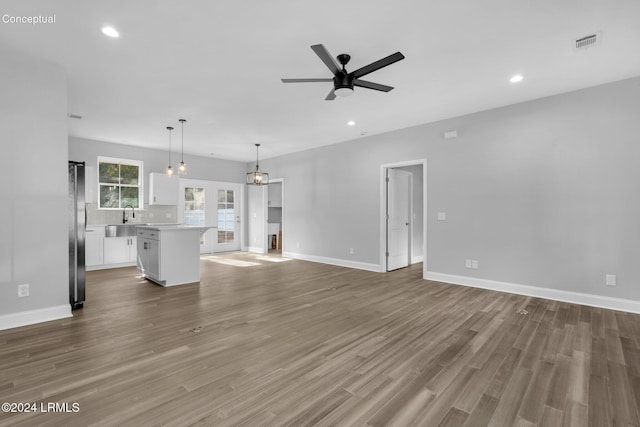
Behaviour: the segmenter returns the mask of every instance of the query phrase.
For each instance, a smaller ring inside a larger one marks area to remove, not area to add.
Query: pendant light
[[[181,157],[181,161],[178,168],[178,173],[182,175],[182,174],[186,174],[186,165],[184,162],[184,123],[187,121],[184,119],[179,119],[180,124],[181,122],[182,140]]]
[[[259,186],[264,185],[269,185],[269,174],[265,172],[260,171],[258,163],[258,149],[261,144],[255,144],[256,148],[256,166],[255,171],[249,172],[246,175],[246,181],[247,185],[255,185]]]
[[[171,132],[174,128],[169,126],[165,128],[168,130],[169,130],[169,161],[168,166],[166,170],[166,173],[170,178],[173,174],[173,170],[171,164]]]

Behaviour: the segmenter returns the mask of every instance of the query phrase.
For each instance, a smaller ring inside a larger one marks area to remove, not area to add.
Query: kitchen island
[[[137,226],[137,267],[144,277],[162,286],[171,286],[192,283],[200,281],[200,235],[212,227],[200,226],[174,225],[149,225]]]

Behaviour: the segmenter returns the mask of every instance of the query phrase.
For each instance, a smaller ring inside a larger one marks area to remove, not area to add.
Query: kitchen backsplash
[[[163,205],[145,205],[143,210],[135,209],[135,218],[131,218],[131,208],[126,208],[126,216],[128,219],[127,223],[177,223],[177,206]],[[123,214],[123,210],[100,210],[97,203],[86,203],[87,219],[87,225],[122,224]]]

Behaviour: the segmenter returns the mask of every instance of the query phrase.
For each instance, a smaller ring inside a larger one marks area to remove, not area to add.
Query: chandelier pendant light
[[[181,157],[181,161],[178,168],[178,173],[182,175],[187,173],[186,166],[184,162],[184,123],[187,121],[184,119],[179,119],[180,124],[181,122],[182,140]]]
[[[168,130],[169,130],[169,161],[168,166],[166,170],[166,173],[170,178],[173,174],[173,170],[171,164],[171,133],[174,128],[169,126],[165,128]]]
[[[269,183],[269,174],[265,172],[260,171],[258,161],[258,151],[260,144],[255,144],[256,148],[256,165],[255,170],[247,173],[246,176],[246,181],[247,185],[257,185],[255,186],[268,185]]]

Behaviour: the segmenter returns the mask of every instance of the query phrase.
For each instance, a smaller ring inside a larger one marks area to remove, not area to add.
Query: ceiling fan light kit
[[[334,100],[336,96],[344,97],[353,94],[355,86],[386,92],[392,91],[393,87],[359,79],[361,77],[406,58],[400,51],[360,68],[352,72],[348,73],[345,67],[351,58],[349,54],[341,54],[336,57],[340,65],[336,62],[326,48],[321,44],[311,45],[311,48],[332,72],[334,76],[333,78],[306,78],[280,79],[284,83],[333,82],[334,86],[324,100]]]

